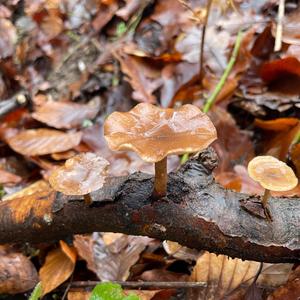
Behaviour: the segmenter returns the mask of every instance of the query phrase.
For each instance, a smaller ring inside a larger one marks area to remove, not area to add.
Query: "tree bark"
[[[260,203],[260,198],[227,190],[214,182],[212,171],[217,163],[215,152],[208,148],[196,158],[189,160],[179,171],[169,174],[167,197],[154,201],[151,197],[153,186],[153,177],[142,173],[136,173],[126,177],[108,178],[104,188],[91,194],[93,201],[91,205],[85,205],[83,197],[74,196],[70,197],[50,190],[17,199],[1,202],[0,207],[0,243],[27,242],[35,243],[61,239],[74,234],[90,233],[96,231],[120,232],[133,235],[144,235],[164,240],[171,240],[192,248],[202,249],[217,253],[239,258],[267,262],[293,262],[300,259],[300,198],[280,198],[270,197],[268,206],[274,222],[269,222],[264,218],[263,209]]]

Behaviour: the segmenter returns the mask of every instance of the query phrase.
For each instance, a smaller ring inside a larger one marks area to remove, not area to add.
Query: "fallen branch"
[[[0,207],[0,243],[25,242],[40,242],[61,239],[74,234],[98,231],[120,232],[133,235],[144,235],[164,240],[171,240],[192,248],[203,249],[213,252],[240,258],[266,262],[292,262],[300,259],[300,198],[278,198],[270,197],[269,202],[269,209],[274,222],[267,222],[260,214],[262,209],[258,198],[224,189],[214,182],[212,171],[217,163],[215,152],[209,149],[200,154],[198,158],[190,159],[178,172],[169,174],[168,191],[167,197],[153,202],[151,196],[153,185],[153,178],[140,172],[127,177],[110,178],[102,189],[92,194],[93,203],[89,206],[84,203],[84,199],[78,196],[68,197],[53,191],[47,191],[17,199],[1,202]]]

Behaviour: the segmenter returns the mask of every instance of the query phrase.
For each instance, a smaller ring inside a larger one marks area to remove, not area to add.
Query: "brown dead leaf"
[[[74,270],[76,261],[76,257],[77,255],[75,250],[67,245],[64,241],[60,241],[60,247],[49,252],[46,258],[45,264],[41,268],[39,273],[44,295],[50,292],[64,282],[70,277]]]
[[[16,251],[11,248],[7,246],[0,246],[0,294],[16,294],[25,292],[33,288],[38,282],[38,275],[36,270],[34,266],[28,258],[21,253]]]
[[[161,292],[160,290],[124,290],[125,295],[127,295],[134,294],[138,296],[140,300],[150,300],[154,298],[154,296],[159,296],[158,294],[162,293]],[[159,297],[158,299],[162,299],[160,300],[166,299],[170,299],[170,294],[168,298]]]
[[[191,281],[207,282],[207,287],[199,291],[193,290],[190,291],[191,295],[191,299],[213,299],[215,300],[222,299],[232,291],[238,287],[243,283],[249,285],[259,269],[260,263],[249,261],[243,261],[239,259],[233,259],[223,255],[216,255],[212,253],[205,252],[197,261],[196,265],[190,278]]]
[[[218,154],[219,160],[219,165],[215,172],[217,173],[227,171],[231,171],[235,164],[240,164],[246,162],[254,156],[253,145],[247,132],[241,131],[238,127],[235,121],[231,115],[227,111],[220,107],[215,107],[210,111],[209,115],[217,130],[218,135],[218,139],[212,144],[214,148]]]
[[[117,16],[125,20],[126,21],[138,10],[142,3],[141,1],[137,0],[126,0],[126,2],[125,6],[118,10],[116,13]]]
[[[80,143],[81,137],[81,132],[73,132],[65,133],[57,130],[43,129],[31,129],[29,130],[24,130],[12,137],[8,138],[7,142],[12,149],[17,152],[24,155],[31,156],[51,154],[57,152],[61,152],[66,151],[75,147]]]
[[[15,45],[15,44],[17,40],[17,34],[16,30],[14,26],[9,20],[2,18],[0,20],[0,58],[2,59],[6,58],[10,56],[14,53]]]
[[[125,54],[121,52],[117,52],[115,51],[114,55],[119,61],[121,65],[122,72],[128,76],[128,80],[134,90],[132,96],[136,100],[140,102],[152,103],[156,103],[156,99],[153,94],[155,90],[161,86],[162,82],[160,77],[160,73],[152,66],[146,64],[142,59]]]
[[[0,169],[0,184],[7,185],[14,185],[22,181],[22,178],[19,176],[9,172],[2,169]]]
[[[144,250],[151,239],[146,237],[140,237],[123,235],[118,235],[107,233],[101,236],[99,233],[93,233],[92,237],[92,241],[82,237],[76,238],[75,246],[79,252],[80,256],[88,262],[88,268],[96,273],[101,280],[106,280],[110,281],[117,280],[125,280],[128,278],[130,269],[136,262],[139,258],[140,254]]]
[[[268,300],[282,300],[299,299],[300,291],[300,266],[298,265],[290,274],[287,282],[272,293],[267,299]]]
[[[63,30],[64,29],[63,24],[64,26],[63,21],[59,16],[50,14],[52,15],[46,16],[44,17],[40,25],[42,30],[47,37],[47,39],[51,40],[52,39],[59,35]]]
[[[100,102],[99,98],[94,98],[96,99],[86,104],[79,104],[71,102],[61,102],[49,101],[38,107],[32,115],[33,118],[52,127],[59,129],[68,129],[80,127],[85,119],[93,119],[97,114],[100,108]]]
[[[95,273],[97,272],[97,268],[94,260],[93,251],[93,240],[92,235],[75,235],[74,237],[73,244],[77,251],[79,256],[86,261],[87,265],[87,268]]]
[[[72,291],[72,290],[68,292],[67,299],[70,300],[89,300],[91,295],[91,292],[82,290],[83,291]]]
[[[114,0],[110,2],[113,2],[108,4],[105,3],[101,4],[99,9],[95,17],[92,22],[92,25],[95,31],[98,32],[111,20],[118,9],[118,6],[115,0]]]
[[[175,258],[182,260],[191,261],[197,260],[197,259],[200,254],[200,252],[199,251],[195,249],[191,249],[187,247],[183,246],[176,242],[168,241],[167,240],[163,242],[163,245],[164,249],[167,253]]]
[[[174,282],[179,281],[187,281],[188,277],[186,274],[179,273],[175,272],[173,272],[163,269],[153,269],[143,272],[140,278],[141,279],[145,281],[150,281],[165,282],[170,281]]]
[[[136,263],[140,256],[141,252],[143,252],[147,245],[152,239],[147,237],[131,236],[123,235],[118,238],[113,242],[108,245],[105,244],[103,239],[98,235],[94,235],[94,243],[93,248],[94,258],[97,269],[97,276],[102,280],[106,280],[110,281],[115,280],[126,280],[128,277],[130,268]]]
[[[299,144],[294,144],[291,149],[290,154],[292,162],[294,165],[296,169],[296,172],[299,179],[300,177],[300,144],[298,143]]]
[[[299,123],[299,119],[295,118],[276,118],[278,119],[268,120],[255,119],[254,125],[260,128],[265,130],[280,131],[290,130],[291,129]]]
[[[197,261],[196,265],[190,278],[191,281],[196,281],[207,282],[207,287],[204,289],[199,291],[193,290],[190,291],[191,299],[201,299],[206,300],[211,299],[218,300],[230,295],[243,285],[243,288],[251,285],[260,267],[260,263],[252,261],[244,261],[240,259],[233,259],[223,255],[217,255],[206,251]],[[286,282],[293,264],[264,264],[262,271],[257,281],[257,284],[270,287],[278,286]]]

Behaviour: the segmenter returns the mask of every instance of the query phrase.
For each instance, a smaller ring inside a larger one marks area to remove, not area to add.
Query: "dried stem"
[[[165,157],[165,158],[155,164],[155,171],[154,188],[153,195],[156,197],[160,198],[165,196],[166,195],[167,187],[167,157]]]
[[[206,11],[206,15],[204,21],[204,23],[202,29],[202,33],[200,43],[200,59],[199,57],[200,68],[199,73],[200,85],[202,85],[202,80],[204,76],[204,70],[203,66],[204,56],[204,51],[205,39],[206,29],[208,21],[210,10],[212,4],[212,0],[207,0]]]
[[[278,13],[277,23],[276,30],[275,43],[274,47],[274,51],[280,51],[282,46],[282,38],[283,24],[283,20],[285,8],[285,0],[279,0]]]

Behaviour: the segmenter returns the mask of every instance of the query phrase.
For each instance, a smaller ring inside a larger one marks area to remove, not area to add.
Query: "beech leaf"
[[[57,130],[45,129],[30,129],[28,130],[24,130],[10,138],[9,137],[7,141],[10,147],[15,151],[21,154],[29,156],[34,156],[51,154],[57,152],[61,152],[66,151],[75,147],[79,144],[82,136],[81,132],[73,132],[65,133]]]

